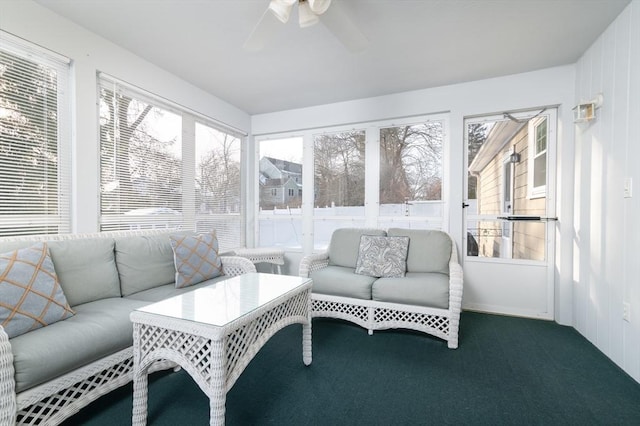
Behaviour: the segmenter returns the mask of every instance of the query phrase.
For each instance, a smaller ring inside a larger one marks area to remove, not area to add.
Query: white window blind
[[[162,105],[116,82],[101,78],[100,83],[100,118],[101,216],[100,225],[102,231],[122,229],[168,228],[183,227],[182,196],[182,118]]]
[[[0,236],[14,235],[70,233],[70,188],[71,162],[70,118],[68,93],[69,75],[69,61],[4,33],[0,32]]]
[[[215,122],[168,101],[105,75],[99,77],[100,100],[101,230],[164,228],[178,228],[202,232],[216,230],[221,250],[244,246],[244,229],[242,216],[241,177],[241,135],[221,129]]]

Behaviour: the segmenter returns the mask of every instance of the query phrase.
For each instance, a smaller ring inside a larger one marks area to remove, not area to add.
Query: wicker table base
[[[284,250],[275,248],[240,248],[233,251],[235,255],[249,259],[253,264],[262,263],[269,263],[272,267],[272,271],[281,274],[281,266],[284,265]]]
[[[226,281],[153,304],[132,312],[131,317],[134,324],[133,425],[146,424],[147,414],[148,379],[147,370],[156,360],[163,359],[175,362],[186,370],[210,400],[210,425],[224,425],[226,395],[242,372],[268,339],[285,326],[296,323],[303,324],[302,347],[304,365],[308,365],[312,362],[310,308],[311,280],[298,277],[251,273],[232,278]]]

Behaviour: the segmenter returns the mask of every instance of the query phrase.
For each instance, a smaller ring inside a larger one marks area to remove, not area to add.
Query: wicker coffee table
[[[242,372],[268,339],[285,326],[296,323],[303,323],[302,344],[303,363],[308,366],[312,361],[310,308],[311,280],[299,277],[257,273],[252,273],[239,276],[140,308],[130,313],[134,328],[133,337],[134,370],[133,375],[133,425],[145,425],[147,416],[148,369],[157,360],[167,360],[175,362],[186,370],[210,400],[210,425],[224,425],[226,395]]]

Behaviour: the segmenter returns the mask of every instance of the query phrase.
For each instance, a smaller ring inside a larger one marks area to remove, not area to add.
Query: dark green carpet
[[[418,333],[396,330],[382,331],[368,337],[366,330],[342,321],[316,319],[313,323],[313,364],[305,368],[301,354],[301,325],[289,326],[275,335],[256,356],[227,396],[226,425],[419,425],[423,424],[520,425],[640,425],[640,386],[573,329],[551,322],[465,312],[461,321],[460,348],[450,351],[443,341]],[[204,425],[209,423],[208,401],[190,377],[182,371],[177,373],[155,373],[150,380],[149,401],[149,425]],[[128,385],[98,400],[67,421],[64,425],[131,425],[132,387]]]

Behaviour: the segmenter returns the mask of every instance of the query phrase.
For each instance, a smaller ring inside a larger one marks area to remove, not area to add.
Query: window
[[[100,230],[163,228],[182,228],[200,232],[216,230],[221,251],[244,245],[243,222],[241,218],[241,135],[221,130],[212,122],[142,91],[102,75],[99,80],[100,90],[100,143],[101,209]]]
[[[302,158],[303,140],[300,136],[282,139],[262,140],[257,143],[259,216],[258,221],[258,246],[273,246],[297,249],[302,248],[302,203],[303,169]]]
[[[0,236],[11,235],[46,234],[66,233],[71,231],[70,221],[70,192],[71,150],[69,99],[68,93],[69,61],[49,53],[3,33],[0,39]]]
[[[339,227],[352,226],[364,227],[365,183],[365,130],[353,130],[338,133],[320,134],[314,136],[314,212],[314,249],[327,248],[332,231]]]
[[[531,120],[530,125],[530,131],[531,163],[529,167],[530,181],[530,198],[544,197],[546,193],[547,163],[547,150],[548,132],[547,117],[543,117],[535,120]]]
[[[216,230],[221,249],[226,249],[244,246],[243,232],[244,226],[241,190],[241,142],[240,138],[215,128],[208,124],[196,122],[195,161],[196,232],[202,232]]]
[[[394,226],[414,227],[419,226],[417,222],[408,219],[414,217],[432,218],[431,220],[441,221],[442,213],[443,146],[444,130],[442,121],[428,121],[423,123],[380,128],[380,139],[379,210],[383,227]],[[385,217],[396,217],[393,221],[385,220]],[[404,216],[406,221],[398,220]]]
[[[256,155],[258,207],[256,233],[256,246],[275,246],[306,251],[321,250],[327,247],[334,229],[345,227],[445,229],[443,189],[446,116],[431,116],[386,122],[364,123],[355,128],[345,126],[328,129],[308,129],[302,136],[280,135],[270,139],[257,139]],[[279,188],[276,197],[272,188]]]

